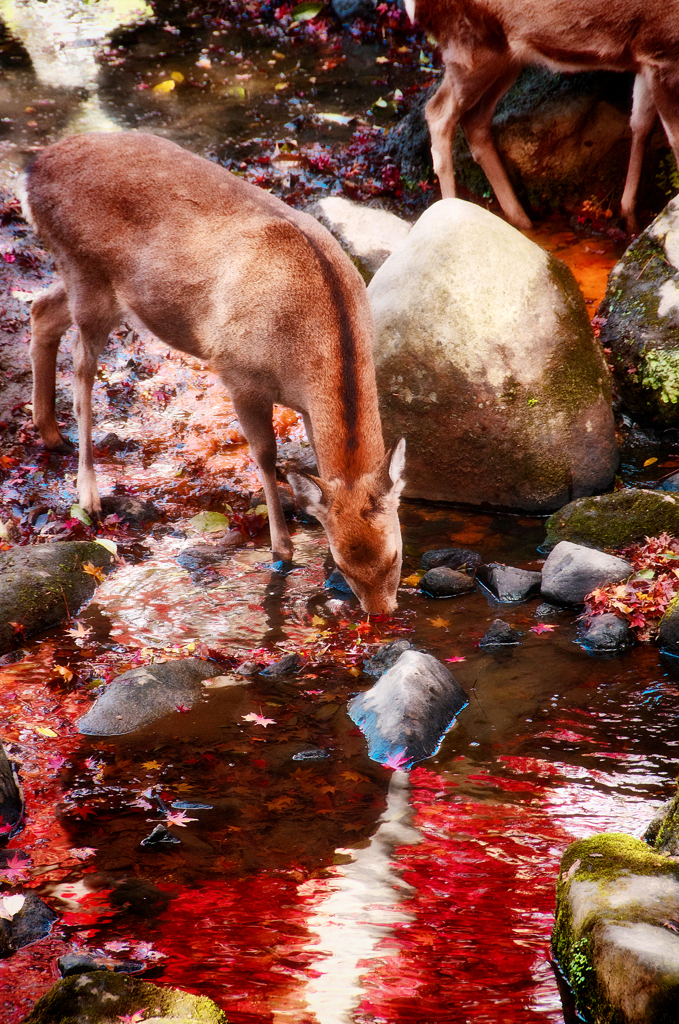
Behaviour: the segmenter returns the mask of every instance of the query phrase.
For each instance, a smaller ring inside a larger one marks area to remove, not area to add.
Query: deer
[[[226,386],[261,479],[268,511],[274,561],[290,562],[294,553],[276,482],[276,442],[272,419],[274,402],[300,412],[317,460],[318,476],[288,466],[287,478],[298,504],[323,525],[333,558],[367,613],[386,614],[394,610],[403,554],[397,509],[404,484],[405,439],[385,451],[373,360],[373,319],[363,279],[330,233],[310,215],[292,208],[274,196],[168,140],[138,131],[71,135],[42,150],[23,174],[21,196],[25,217],[53,255],[60,278],[33,299],[30,320],[34,423],[48,451],[68,453],[75,447],[60,431],[55,410],[56,362],[61,337],[74,324],[77,330],[73,346],[74,408],[78,429],[78,495],[80,506],[95,515],[101,510],[92,443],[92,389],[99,357],[114,329],[130,314],[166,345],[206,362]]]
[[[466,0],[404,0],[409,19],[435,38],[441,49],[444,71],[442,84],[426,105],[425,114],[430,134],[433,165],[444,198],[456,196],[452,149],[454,135],[459,122],[466,134],[473,157],[481,165],[509,222],[520,230],[528,230],[532,223],[516,196],[494,144],[490,128],[495,108],[526,64],[541,64],[555,71],[576,72],[595,68],[635,73],[631,119],[632,140],[626,179],[620,210],[630,234],[638,233],[636,206],[646,144],[658,114],[679,165],[679,2],[675,0]]]

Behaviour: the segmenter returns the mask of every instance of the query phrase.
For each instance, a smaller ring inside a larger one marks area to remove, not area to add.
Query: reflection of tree
[[[12,33],[22,42],[30,57],[38,79],[43,85],[86,90],[90,94],[81,104],[69,130],[114,130],[118,127],[101,111],[96,93],[98,68],[95,56],[108,36],[117,28],[153,16],[152,8],[142,0],[91,0],[86,5],[79,0],[0,0],[0,15]]]

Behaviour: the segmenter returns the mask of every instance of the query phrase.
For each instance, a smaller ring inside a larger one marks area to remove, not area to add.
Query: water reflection
[[[395,847],[419,844],[422,840],[419,831],[408,824],[410,787],[407,773],[395,771],[390,780],[386,807],[377,830],[365,849],[337,850],[352,857],[349,863],[335,868],[332,880],[312,881],[300,886],[300,895],[313,895],[314,905],[307,921],[309,931],[316,934],[325,958],[315,963],[317,975],[308,981],[305,991],[306,1002],[320,1024],[345,1024],[353,1019],[352,1013],[364,994],[361,985],[361,977],[372,969],[374,960],[384,956],[394,924],[412,919],[401,907],[402,894],[413,890],[397,873],[392,862]]]

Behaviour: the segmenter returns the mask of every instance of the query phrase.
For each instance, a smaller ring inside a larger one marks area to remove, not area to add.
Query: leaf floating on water
[[[253,712],[247,715],[242,716],[244,721],[253,722],[266,728],[270,724],[276,724],[276,721],[257,714]]]
[[[318,0],[306,0],[292,9],[292,17],[294,21],[302,22],[314,19],[324,9],[325,3]]]
[[[418,585],[423,573],[415,572],[409,576],[402,579],[402,585],[405,585],[415,587]]]
[[[210,511],[206,511],[193,516],[189,521],[189,525],[195,529],[204,532],[218,532],[228,530],[231,522],[228,517],[222,513]]]
[[[168,826],[172,825],[184,827],[190,822],[195,821],[199,819],[188,817],[182,810],[167,814],[166,823]]]
[[[449,658],[445,659],[446,662],[453,663],[457,663],[466,661],[466,656],[454,656]]]
[[[241,99],[245,99],[246,95],[246,89],[242,86],[231,86],[226,89],[226,95],[237,98]]]
[[[184,76],[181,72],[173,71],[170,76],[170,77],[174,82],[179,84],[185,80]]]
[[[175,81],[172,79],[162,81],[153,87],[153,92],[156,93],[161,94],[170,92],[175,89]]]
[[[449,626],[451,620],[445,620],[440,615],[435,618],[429,620],[432,625],[436,628],[443,628]]]
[[[57,738],[58,734],[52,729],[48,727],[38,726],[34,726],[35,731],[41,735],[51,738]]]
[[[538,623],[537,625],[530,627],[530,631],[535,633],[539,635],[547,632],[551,632],[558,627],[555,625],[550,625],[542,623]]]
[[[68,635],[77,640],[86,638],[91,634],[92,630],[90,627],[84,627],[80,621],[76,620],[75,628],[71,628],[66,631]]]
[[[649,466],[658,462],[658,461],[657,457],[652,457],[644,461],[643,466],[645,468]]]
[[[90,526],[91,524],[91,520],[87,512],[77,503],[72,505],[70,512],[72,518],[75,518],[85,525]]]
[[[83,571],[87,574],[91,575],[98,583],[102,583],[105,578],[102,568],[95,567],[92,563],[88,562],[83,564]]]

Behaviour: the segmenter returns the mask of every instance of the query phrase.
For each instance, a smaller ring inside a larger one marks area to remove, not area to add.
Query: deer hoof
[[[73,454],[77,450],[75,444],[67,438],[61,436],[61,439],[53,444],[45,444],[46,449],[53,453],[65,455]]]

